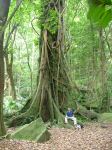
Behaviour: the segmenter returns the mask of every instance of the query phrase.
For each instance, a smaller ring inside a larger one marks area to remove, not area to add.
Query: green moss
[[[11,137],[12,139],[23,140],[35,141],[42,142],[49,140],[50,136],[50,134],[47,129],[47,127],[46,127],[41,119],[38,119],[34,121],[29,124],[27,124],[18,129],[17,130],[16,132],[11,135]]]
[[[100,123],[101,122],[108,123],[112,123],[112,113],[104,113],[100,114],[98,119]]]

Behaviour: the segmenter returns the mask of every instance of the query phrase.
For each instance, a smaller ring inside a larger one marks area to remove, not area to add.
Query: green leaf
[[[109,7],[103,5],[95,6],[97,5],[94,5],[90,6],[90,8],[88,14],[88,19],[89,19],[93,22],[98,24],[99,25],[103,27],[106,27],[108,24],[112,19],[112,9],[109,5]]]
[[[93,5],[93,6],[90,7],[88,14],[88,19],[90,19],[94,21],[95,22],[97,22],[101,17],[104,13],[105,12],[105,8],[101,6],[97,6],[97,7]]]
[[[105,12],[105,13],[102,17],[100,21],[100,24],[103,26],[101,27],[106,27],[108,24],[112,19],[112,10],[109,10]]]

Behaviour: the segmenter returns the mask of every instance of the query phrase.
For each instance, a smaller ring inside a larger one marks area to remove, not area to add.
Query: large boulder
[[[44,142],[50,139],[50,134],[47,129],[47,127],[42,120],[43,119],[38,118],[40,119],[38,119],[34,121],[29,124],[27,124],[23,126],[18,129],[13,133],[11,135],[11,139],[22,140],[36,141],[40,142]]]

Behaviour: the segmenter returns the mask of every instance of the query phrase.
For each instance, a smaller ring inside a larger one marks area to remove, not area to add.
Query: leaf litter
[[[40,143],[28,141],[24,141],[8,140],[5,139],[0,141],[0,150],[112,150],[112,124],[108,125],[107,126],[103,128],[98,124],[86,124],[84,128],[79,130],[62,128],[52,128],[48,131],[51,133],[51,139],[48,141],[44,143]]]

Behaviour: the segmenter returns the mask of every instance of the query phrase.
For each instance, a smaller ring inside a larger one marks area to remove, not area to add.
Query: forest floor
[[[51,133],[51,139],[48,141],[44,143],[31,142],[25,141],[4,140],[1,140],[0,143],[0,150],[112,150],[112,124],[108,124],[107,127],[108,128],[103,128],[98,124],[94,124],[87,124],[83,129],[79,130],[72,129],[58,128],[53,128],[48,131]]]

